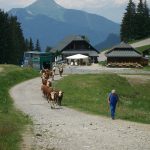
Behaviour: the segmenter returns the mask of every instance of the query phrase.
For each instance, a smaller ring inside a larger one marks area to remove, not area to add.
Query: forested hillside
[[[121,34],[121,40],[127,42],[145,38],[150,37],[150,12],[147,3],[147,1],[139,0],[139,2],[137,6],[135,4],[132,0],[129,0],[128,7],[127,5],[126,12],[124,14],[123,19],[121,25],[121,31],[120,36]]]
[[[21,29],[20,24],[17,20],[17,18],[13,16],[10,16],[6,13],[0,10],[0,64],[6,64],[4,63],[11,64],[20,64],[22,60],[21,59],[23,55],[23,52],[27,50],[24,37]]]

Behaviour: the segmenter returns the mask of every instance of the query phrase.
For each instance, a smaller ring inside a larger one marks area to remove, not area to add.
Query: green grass
[[[150,48],[150,45],[146,45],[141,47],[136,48],[136,50],[141,51],[139,52],[143,52],[143,51]]]
[[[102,66],[106,66],[107,62],[108,61],[102,61],[98,63],[98,64]]]
[[[133,44],[137,42],[139,42],[143,40],[146,40],[148,38],[150,38],[150,37],[146,37],[146,38],[136,40],[132,40],[127,43],[132,44]]]
[[[116,117],[120,119],[128,120],[133,121],[145,123],[150,123],[150,91],[149,93],[150,85],[150,81],[145,84],[135,85],[134,86],[130,85],[126,79],[117,75],[113,74],[99,74],[90,75],[92,74],[88,74],[86,75],[72,75],[65,77],[61,80],[56,82],[55,85],[56,87],[63,90],[64,92],[63,105],[83,111],[94,114],[100,115],[109,116],[109,107],[106,100],[109,92],[113,89],[116,89],[119,95],[120,99],[119,106],[118,104]]]
[[[143,70],[148,71],[150,71],[150,66],[145,66],[143,69]]]
[[[3,68],[3,70],[4,71],[0,72],[0,150],[18,150],[20,149],[21,135],[22,132],[26,124],[32,123],[30,119],[30,118],[14,108],[13,102],[8,92],[11,87],[18,83],[37,76],[40,74],[37,71],[27,68],[26,69],[22,68],[12,65],[0,65],[0,68]]]

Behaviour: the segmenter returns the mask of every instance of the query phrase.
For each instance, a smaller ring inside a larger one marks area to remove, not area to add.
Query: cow
[[[56,67],[54,65],[52,70],[55,76]]]
[[[50,103],[51,107],[51,109],[55,108],[55,104],[57,104],[57,96],[55,91],[51,91],[50,93],[49,91],[48,99],[48,103]]]
[[[46,97],[46,98],[49,103],[48,99],[49,95],[53,90],[53,88],[51,87],[46,86],[48,85],[42,85],[41,88],[42,93],[43,91],[43,96]]]
[[[52,87],[52,82],[49,80],[47,80],[46,84],[48,87]]]
[[[54,90],[56,93],[56,102],[60,107],[61,105],[61,103],[63,98],[63,94],[64,92],[63,91],[54,89]]]
[[[60,68],[59,66],[59,74],[62,78],[63,69],[62,65]]]

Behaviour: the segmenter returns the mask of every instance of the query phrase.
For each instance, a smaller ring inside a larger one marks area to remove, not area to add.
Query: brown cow
[[[52,82],[49,80],[47,80],[46,84],[48,87],[52,87]]]
[[[43,91],[43,96],[46,97],[47,101],[48,101],[49,94],[53,91],[53,88],[51,87],[46,86],[48,85],[42,85],[41,88],[42,93]]]
[[[48,69],[43,69],[40,71],[41,75],[42,73],[41,78],[49,79],[50,76],[52,76],[52,71]]]
[[[48,85],[46,86],[51,87],[52,85],[52,83],[49,79],[45,78],[45,73],[43,73],[42,78],[42,84],[44,85]]]
[[[48,103],[50,103],[52,109],[55,108],[55,104],[57,104],[57,96],[55,91],[51,91],[50,93],[49,91],[48,99]]]

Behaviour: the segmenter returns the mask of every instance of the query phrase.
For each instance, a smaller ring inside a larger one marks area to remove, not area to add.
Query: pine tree
[[[34,45],[31,37],[30,36],[29,43],[29,51],[34,51]]]
[[[11,29],[11,47],[10,56],[9,54],[10,59],[8,60],[10,64],[11,63],[16,64],[20,64],[22,60],[21,60],[23,56],[23,54],[26,50],[26,47],[24,38],[20,23],[17,21],[17,17],[11,16],[9,20]]]
[[[47,46],[45,50],[46,52],[50,52],[52,48],[53,47]]]
[[[145,26],[145,19],[144,14],[145,10],[144,7],[143,0],[140,0],[138,5],[137,6],[136,21],[136,39],[141,39],[145,37],[145,32],[144,34],[145,29],[144,24]]]
[[[18,64],[22,63],[21,62],[21,58],[23,57],[23,54],[26,49],[25,41],[23,35],[20,24],[17,20],[17,18],[13,16],[10,16],[6,13],[0,10],[0,63]]]
[[[8,14],[3,11],[0,10],[0,63],[2,64],[7,63],[7,54],[5,53],[8,53],[8,55],[11,48],[9,44],[11,40],[9,35],[11,30],[10,29],[9,23],[8,20]]]
[[[27,38],[25,39],[26,51],[29,51],[29,40]]]
[[[41,51],[40,44],[39,40],[37,39],[35,47],[35,51],[39,51],[40,52]]]
[[[149,14],[150,11],[147,4],[147,1],[145,0],[144,3],[144,16],[145,20],[144,25],[144,29],[145,37],[146,37],[150,36],[150,12]]]
[[[128,7],[127,5],[126,11],[122,20],[121,27],[120,36],[121,34],[121,39],[122,41],[126,41],[126,42],[134,39],[135,35],[135,21],[136,9],[135,2],[134,4],[132,0],[129,0]]]

